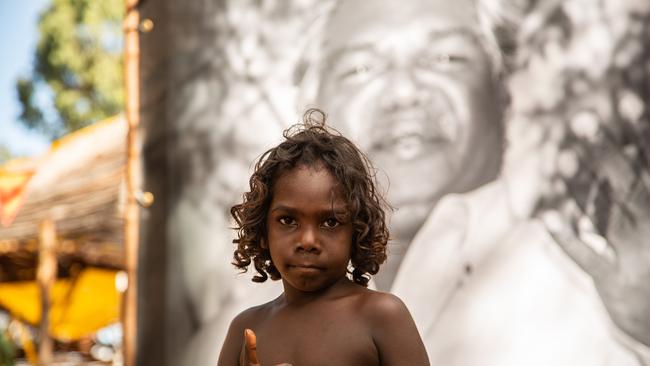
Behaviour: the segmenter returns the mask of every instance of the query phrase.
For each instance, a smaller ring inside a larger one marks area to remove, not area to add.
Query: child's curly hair
[[[267,236],[267,215],[271,202],[274,185],[280,175],[298,166],[314,166],[322,163],[335,177],[342,187],[347,203],[353,230],[352,246],[350,255],[351,259],[353,281],[366,287],[370,276],[377,273],[381,264],[386,260],[386,249],[389,233],[385,220],[384,208],[391,208],[377,190],[374,170],[369,160],[352,142],[336,131],[325,126],[325,113],[317,109],[309,109],[304,113],[302,123],[293,126],[283,132],[285,140],[277,146],[268,150],[259,158],[249,182],[250,190],[243,195],[243,202],[232,207],[231,214],[236,222],[237,238],[232,241],[236,244],[233,264],[244,272],[252,262],[258,273],[251,279],[256,282],[265,282],[269,276],[274,280],[280,279],[280,274],[272,262],[269,247],[263,247],[262,240]]]

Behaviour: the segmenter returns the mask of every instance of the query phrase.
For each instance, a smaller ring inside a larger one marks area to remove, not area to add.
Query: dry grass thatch
[[[123,262],[123,222],[126,122],[122,117],[116,117],[96,124],[67,136],[53,144],[51,150],[45,156],[22,161],[17,164],[7,163],[4,170],[34,169],[35,173],[27,185],[24,201],[11,225],[7,227],[0,226],[0,281],[29,277],[38,248],[38,226],[44,219],[49,218],[55,222],[58,240],[57,252],[61,263],[76,262],[93,265],[120,268]],[[18,275],[15,271],[22,271],[23,275]]]

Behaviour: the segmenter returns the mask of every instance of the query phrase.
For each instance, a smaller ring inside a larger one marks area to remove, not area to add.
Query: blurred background
[[[280,139],[282,130],[297,121],[305,106],[304,61],[314,62],[328,16],[336,5],[334,1],[224,0],[160,1],[84,0],[11,0],[0,2],[2,64],[0,78],[0,365],[45,364],[192,365],[215,359],[228,323],[242,308],[271,299],[282,291],[277,283],[250,288],[250,272],[240,277],[230,264],[232,256],[230,208],[245,192],[254,159]],[[649,132],[650,74],[650,6],[646,0],[510,0],[512,18],[498,31],[509,93],[506,165],[518,154],[541,154],[549,143],[559,150],[578,144],[598,146],[597,130],[604,125],[639,175],[646,167]],[[552,189],[558,178],[550,175],[548,191],[535,199],[536,211],[557,208],[562,189]],[[136,38],[125,62],[125,32]],[[568,157],[547,164],[570,165],[575,161]],[[578,195],[591,189],[578,180]],[[517,184],[533,184],[524,177]],[[571,174],[582,169],[578,161]],[[124,23],[126,13],[135,18]]]

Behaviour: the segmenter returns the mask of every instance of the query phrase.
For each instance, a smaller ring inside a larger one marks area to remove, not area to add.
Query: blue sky
[[[21,75],[28,75],[31,69],[33,55],[38,39],[37,23],[39,13],[47,7],[51,0],[0,0],[0,53],[1,57],[0,65],[0,144],[8,147],[13,154],[19,156],[39,154],[47,149],[49,143],[46,138],[23,127],[18,120],[20,110],[15,91],[15,81]]]

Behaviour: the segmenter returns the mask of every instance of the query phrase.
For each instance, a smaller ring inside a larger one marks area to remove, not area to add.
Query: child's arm
[[[250,329],[246,328],[246,324],[252,324],[251,319],[251,308],[239,315],[232,321],[222,348],[218,362],[218,366],[260,366],[257,356],[257,343],[255,333]],[[283,363],[275,366],[292,366],[287,363]]]
[[[234,318],[230,325],[226,338],[222,347],[218,362],[218,366],[256,366],[257,362],[255,350],[254,350],[249,346],[247,351],[245,351],[245,344],[251,342],[248,335],[243,332],[246,330],[246,324],[251,324],[249,320],[250,316],[250,309],[245,311]],[[251,360],[256,363],[250,363],[248,360],[248,355],[251,351],[253,352],[255,359]],[[252,336],[254,339],[254,332]]]
[[[249,366],[261,366],[257,358],[257,345],[256,336],[252,329],[246,329],[244,332],[244,345],[241,352],[240,357],[240,365]],[[287,363],[282,363],[274,366],[292,366],[291,364]]]
[[[368,305],[368,313],[371,324],[372,334],[379,353],[380,363],[383,366],[401,365],[420,366],[429,366],[428,357],[423,343],[411,315],[403,302],[396,296],[385,293],[376,293],[372,300]]]

